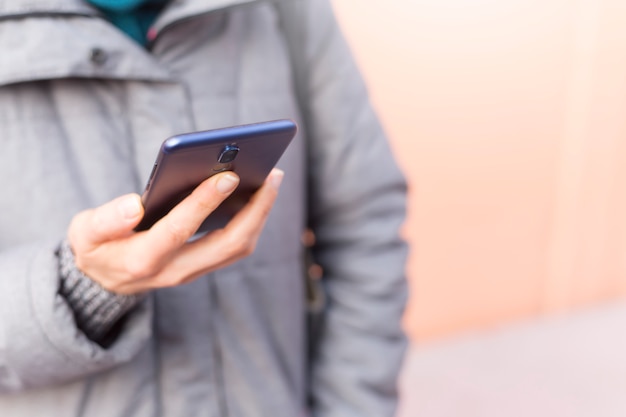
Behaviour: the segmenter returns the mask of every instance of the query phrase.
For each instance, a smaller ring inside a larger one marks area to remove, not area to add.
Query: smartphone
[[[224,227],[233,216],[244,206],[263,183],[265,179],[276,164],[297,132],[297,126],[292,120],[276,120],[265,122],[177,135],[165,140],[162,145],[142,197],[145,213],[142,220],[135,230],[139,231],[148,229],[192,192],[199,184],[211,176],[224,171],[234,171],[241,178],[237,188],[203,223],[196,234]]]

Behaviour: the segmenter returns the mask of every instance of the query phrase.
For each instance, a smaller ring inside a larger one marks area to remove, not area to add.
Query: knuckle
[[[210,195],[209,196],[200,194],[193,197],[197,197],[193,201],[194,205],[196,206],[195,209],[198,212],[209,214],[214,210],[217,204],[223,200],[223,199],[218,196]]]
[[[126,270],[129,275],[133,280],[137,280],[146,278],[150,277],[154,275],[157,269],[156,262],[150,259],[145,259],[137,257],[131,257],[126,263]]]
[[[241,252],[241,254],[243,257],[247,257],[253,254],[255,250],[255,245],[253,242],[252,244],[248,244]]]
[[[232,256],[238,258],[242,257],[246,257],[250,255],[254,252],[255,244],[254,240],[249,238],[236,235],[231,238],[229,242],[229,246]]]
[[[178,222],[171,221],[167,223],[167,234],[169,238],[174,244],[181,245],[183,244],[194,234],[195,230],[193,230],[189,227]]]
[[[190,196],[190,202],[192,205],[195,212],[210,214],[227,196],[216,192],[215,187],[215,177],[212,178],[199,185],[192,193]],[[213,186],[209,185],[213,182]]]
[[[242,239],[235,235],[235,236],[231,235],[226,243],[226,248],[227,248],[230,255],[231,256],[238,256],[241,252],[243,248]]]

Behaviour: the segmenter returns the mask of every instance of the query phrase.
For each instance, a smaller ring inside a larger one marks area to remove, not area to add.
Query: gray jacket
[[[149,53],[102,19],[95,10],[78,0],[4,0],[0,4],[0,416],[138,416],[293,417],[306,414],[310,396],[313,416],[392,416],[395,403],[395,381],[404,346],[400,320],[406,296],[404,269],[406,247],[397,234],[404,217],[405,185],[370,105],[363,85],[326,0],[301,0],[306,13],[294,15],[303,31],[297,60],[305,60],[306,76],[298,78],[305,108],[298,108],[285,34],[275,8],[267,2],[234,0],[174,1],[154,24],[158,35]],[[278,165],[287,173],[278,200],[253,256],[182,287],[155,291],[126,317],[113,344],[105,349],[87,339],[74,323],[73,313],[59,293],[57,248],[73,215],[124,193],[142,191],[161,141],[172,134],[280,118],[307,122]],[[315,259],[322,267],[328,304],[315,358],[307,362],[301,233],[309,225],[316,232]]]

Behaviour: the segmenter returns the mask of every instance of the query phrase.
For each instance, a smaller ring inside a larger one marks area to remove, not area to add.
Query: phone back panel
[[[297,131],[295,123],[290,120],[279,120],[274,121],[178,135],[168,139],[163,143],[142,198],[146,214],[136,230],[145,230],[149,228],[187,196],[204,180],[220,172],[228,170],[236,172],[240,178],[240,183],[237,189],[207,218],[198,231],[203,232],[224,227],[228,222],[249,200],[254,193],[263,183],[265,179],[282,155]],[[222,163],[218,160],[224,151],[233,147],[239,148],[233,162]]]

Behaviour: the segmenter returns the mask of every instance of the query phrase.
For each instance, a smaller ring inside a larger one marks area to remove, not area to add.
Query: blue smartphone
[[[201,182],[218,173],[229,170],[237,173],[240,178],[239,186],[201,225],[197,233],[223,228],[234,215],[244,206],[263,183],[267,176],[278,161],[297,132],[297,125],[292,120],[277,120],[266,122],[184,134],[171,137],[163,142],[142,197],[145,213],[142,220],[135,230],[139,231],[148,229],[192,192]]]

